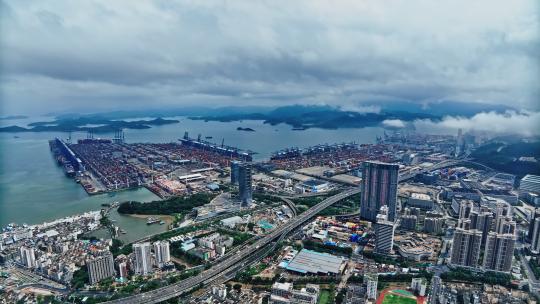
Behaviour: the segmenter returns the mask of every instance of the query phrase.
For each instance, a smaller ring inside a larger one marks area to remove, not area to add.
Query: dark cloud
[[[538,110],[540,71],[537,55],[540,51],[539,28],[539,3],[535,0],[500,1],[484,0],[471,2],[464,0],[443,3],[424,0],[406,1],[359,1],[341,2],[305,1],[228,1],[167,1],[129,2],[100,0],[84,2],[64,1],[0,1],[1,47],[0,94],[5,112],[46,112],[56,109],[92,111],[130,106],[199,104],[216,105],[315,103],[362,109],[368,102],[407,101],[422,104],[446,100],[502,104]]]

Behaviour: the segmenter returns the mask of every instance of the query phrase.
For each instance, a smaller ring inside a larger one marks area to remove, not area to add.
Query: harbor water
[[[81,186],[65,176],[62,168],[57,165],[49,150],[48,141],[54,137],[67,138],[69,134],[61,132],[27,132],[23,133],[0,133],[0,227],[12,222],[19,223],[36,224],[62,217],[102,208],[101,204],[127,200],[148,201],[160,199],[145,188],[120,192],[112,196],[107,194],[92,196],[88,196]],[[222,140],[228,145],[258,152],[254,156],[255,161],[269,158],[272,152],[289,147],[305,147],[318,144],[347,142],[354,141],[358,143],[373,143],[377,136],[382,136],[384,129],[378,128],[345,129],[329,130],[322,129],[292,130],[291,126],[283,124],[272,126],[261,121],[250,120],[238,122],[206,122],[198,120],[191,120],[184,117],[175,117],[180,123],[153,127],[149,129],[139,130],[124,130],[126,142],[176,142],[187,131],[191,137],[212,137],[211,141],[221,144]],[[146,225],[144,220],[112,213],[112,218],[116,220],[116,224],[129,233],[121,237],[127,240],[139,238],[147,234],[155,233],[166,229],[166,225]],[[20,120],[2,121],[2,126],[15,124],[23,127],[29,122],[47,120],[42,117]],[[72,133],[72,141],[86,137],[86,133]],[[256,132],[238,131],[238,127],[251,128]],[[100,134],[101,137],[110,138],[114,134]]]

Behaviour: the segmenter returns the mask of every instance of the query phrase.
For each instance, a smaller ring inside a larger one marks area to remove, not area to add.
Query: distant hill
[[[533,157],[540,160],[540,142],[513,142],[509,143],[503,142],[492,142],[476,149],[471,155],[476,161],[498,170],[520,176],[531,174],[540,175],[540,162],[529,162],[519,161],[519,157]]]
[[[151,120],[123,121],[119,120],[113,120],[98,118],[79,117],[74,119],[58,119],[52,122],[35,122],[28,125],[32,128],[26,128],[18,126],[12,126],[0,128],[0,132],[43,132],[58,131],[62,132],[75,131],[92,131],[96,133],[110,133],[120,129],[147,129],[153,126],[178,123],[180,121],[176,120],[158,118]],[[97,125],[95,126],[86,126],[88,125]]]
[[[219,121],[226,122],[250,119],[264,120],[264,123],[274,125],[282,123],[288,124],[294,128],[322,128],[327,129],[350,128],[358,128],[376,126],[388,119],[399,119],[405,121],[412,121],[416,119],[440,119],[440,117],[434,115],[422,113],[398,112],[365,113],[350,111],[344,111],[338,108],[327,106],[314,106],[295,105],[291,106],[281,107],[267,113],[257,113],[235,114],[231,115],[223,114],[218,114],[207,116],[190,117],[190,119],[210,121]]]

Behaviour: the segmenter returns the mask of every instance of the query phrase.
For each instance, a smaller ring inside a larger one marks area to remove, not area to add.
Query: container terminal
[[[179,143],[166,143],[162,144],[146,143],[125,143],[122,136],[117,136],[113,139],[96,139],[92,137],[79,140],[75,143],[57,138],[49,142],[51,151],[68,176],[73,178],[84,187],[88,194],[94,194],[119,191],[132,188],[145,187],[162,198],[172,196],[204,191],[208,191],[210,185],[218,181],[223,169],[228,167],[231,161],[252,161],[251,152],[247,152],[234,147],[214,144],[198,139],[192,139],[186,134]]]

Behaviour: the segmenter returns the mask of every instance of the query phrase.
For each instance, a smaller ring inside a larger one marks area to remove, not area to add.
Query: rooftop
[[[287,270],[299,272],[305,274],[315,274],[319,273],[336,274],[340,273],[342,265],[344,262],[343,258],[335,256],[330,254],[317,252],[312,250],[302,249],[287,266]]]

